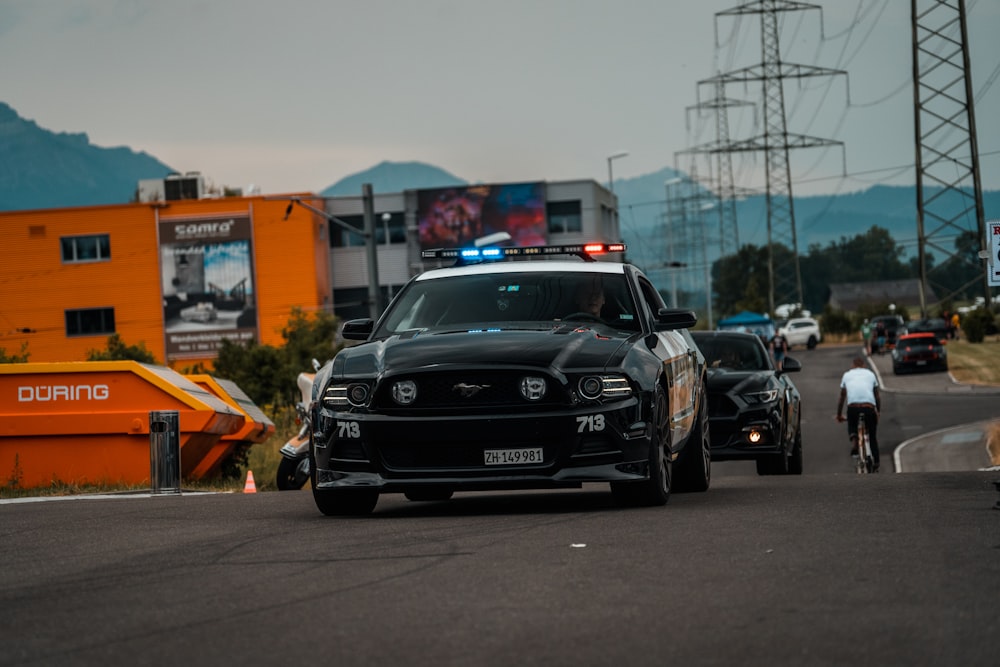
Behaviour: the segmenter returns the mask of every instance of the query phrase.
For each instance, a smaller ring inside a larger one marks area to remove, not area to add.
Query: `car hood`
[[[641,334],[620,332],[607,327],[576,324],[563,325],[542,329],[486,329],[480,330],[407,332],[342,350],[333,361],[333,377],[362,377],[427,369],[442,366],[514,366],[548,368],[560,371],[571,369],[601,369],[620,366],[628,347],[625,343]]]
[[[758,390],[765,388],[774,376],[774,372],[769,370],[765,371],[740,371],[712,368],[707,373],[707,387],[710,392],[717,393],[728,393],[732,391],[739,393]]]

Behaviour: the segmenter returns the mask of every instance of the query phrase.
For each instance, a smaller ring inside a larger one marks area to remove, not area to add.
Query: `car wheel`
[[[313,490],[314,501],[322,514],[329,516],[358,516],[370,514],[374,509],[377,503],[379,495],[378,490],[360,489]]]
[[[297,490],[301,489],[309,478],[309,461],[308,457],[297,459],[290,459],[282,457],[277,468],[276,481],[277,488],[280,490]]]
[[[760,457],[756,459],[756,467],[758,475],[784,475],[789,473],[789,458],[787,450],[784,446],[781,452]]]
[[[310,453],[310,464],[311,472],[310,479],[314,501],[320,512],[327,516],[357,516],[370,514],[374,509],[378,501],[379,493],[378,489],[359,489],[355,488],[335,489],[318,489],[316,481],[317,469],[314,459]]]
[[[664,505],[668,502],[671,490],[672,465],[666,444],[667,440],[669,413],[666,396],[661,386],[657,385],[654,395],[652,420],[652,431],[649,444],[649,478],[643,481],[633,482],[614,482],[610,484],[613,497],[620,504],[628,506],[651,506]]]
[[[433,488],[412,489],[403,494],[409,501],[448,501],[454,494],[453,490],[446,488]]]
[[[689,438],[682,457],[675,468],[674,483],[674,490],[678,492],[702,492],[707,491],[710,485],[711,473],[711,446],[709,426],[709,421],[706,414],[707,410],[707,398],[703,396],[695,429]]]
[[[816,337],[811,335],[808,340],[807,343],[807,348],[811,350],[812,349],[813,349],[817,346],[818,342],[816,338]]]
[[[800,426],[797,431],[791,454],[788,461],[788,474],[797,475],[801,475],[803,471],[803,457],[801,433]]]

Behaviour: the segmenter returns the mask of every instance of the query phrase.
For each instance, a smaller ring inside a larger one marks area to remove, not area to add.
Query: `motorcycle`
[[[296,422],[302,424],[298,433],[287,441],[279,450],[282,458],[278,466],[276,483],[278,490],[300,490],[310,478],[309,446],[310,442],[311,422],[309,406],[311,401],[312,385],[316,374],[303,372],[297,376],[297,383],[302,399],[296,403]],[[313,368],[318,371],[320,366],[318,360],[313,359]]]

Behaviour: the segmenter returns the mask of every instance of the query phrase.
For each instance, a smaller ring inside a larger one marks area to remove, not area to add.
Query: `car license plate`
[[[539,464],[543,462],[543,448],[537,448],[503,449],[496,449],[484,450],[484,459],[485,465],[512,465]]]
[[[927,361],[925,360],[919,360],[915,363],[919,366],[928,364],[927,363]]]

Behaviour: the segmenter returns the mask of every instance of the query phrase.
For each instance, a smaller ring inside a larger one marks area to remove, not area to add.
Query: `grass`
[[[992,385],[1000,385],[1000,336],[988,336],[982,343],[973,344],[961,339],[957,341],[949,341],[947,346],[949,370],[956,381],[969,384]]]

